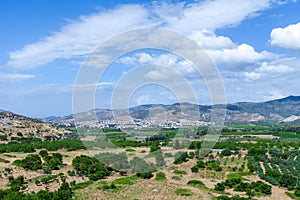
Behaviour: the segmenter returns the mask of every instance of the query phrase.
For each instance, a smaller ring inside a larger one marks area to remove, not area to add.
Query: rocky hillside
[[[81,122],[92,125],[98,122],[92,122],[93,116],[97,116],[98,120],[113,120],[116,113],[117,113],[118,119],[128,120],[139,119],[143,120],[147,119],[156,120],[166,119],[173,120],[179,119],[209,121],[210,119],[210,113],[213,106],[205,105],[198,105],[186,103],[181,104],[177,103],[172,105],[164,105],[158,104],[144,105],[133,107],[129,109],[130,116],[126,115],[124,110],[117,110],[113,112],[107,109],[97,109],[77,114],[77,115],[81,120]],[[244,121],[248,122],[255,121],[264,121],[291,122],[300,119],[300,96],[290,96],[285,98],[264,102],[257,103],[249,102],[241,102],[226,105],[226,121]],[[56,124],[74,125],[74,119],[72,115],[60,118],[58,117],[45,120],[48,122]]]
[[[15,114],[10,112],[4,111],[5,112],[0,112],[0,132],[1,138],[22,137],[27,137],[32,136],[42,138],[48,137],[50,136],[54,138],[58,138],[61,137],[66,134],[70,132],[63,129],[59,128],[58,128],[50,124],[37,119],[30,118],[20,115]]]
[[[228,120],[234,120],[235,118],[240,121],[246,120],[242,116],[248,117],[251,116],[255,116],[257,120],[270,120],[281,121],[288,120],[287,118],[293,119],[297,119],[297,116],[300,116],[300,96],[288,96],[290,97],[259,103],[255,103],[243,102],[232,104],[227,106],[228,110]]]

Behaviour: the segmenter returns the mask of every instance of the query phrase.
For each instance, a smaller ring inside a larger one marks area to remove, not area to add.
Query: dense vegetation
[[[12,177],[9,177],[9,184],[10,188],[5,190],[0,190],[0,199],[7,200],[17,199],[20,200],[40,200],[44,199],[51,200],[71,200],[73,196],[73,192],[68,183],[63,180],[63,182],[58,190],[53,192],[50,192],[46,190],[41,190],[36,193],[26,194],[25,194],[21,191],[26,188],[26,183],[23,176],[20,176],[16,178]]]
[[[30,154],[26,156],[27,157],[22,160],[15,160],[13,163],[13,165],[20,167],[21,167],[27,170],[27,169],[35,171],[39,169],[40,169],[44,168],[44,172],[46,171],[51,174],[51,170],[56,170],[61,169],[59,168],[63,166],[62,155],[59,153],[53,153],[51,157],[46,150],[41,150],[43,151],[40,151],[39,155],[35,154]],[[42,158],[44,160],[44,164],[42,161]]]
[[[53,151],[64,148],[70,151],[74,151],[80,149],[84,149],[86,148],[80,140],[71,140],[67,139],[65,140],[45,141],[44,142],[40,139],[35,138],[28,140],[18,143],[20,142],[9,142],[6,144],[0,144],[0,153],[18,152],[31,153],[35,152],[37,148],[38,149],[43,149],[43,148],[49,151]]]
[[[79,175],[88,176],[90,180],[95,181],[103,178],[106,176],[110,175],[111,171],[110,169],[109,169],[105,166],[97,159],[93,157],[89,157],[85,155],[80,155],[82,156],[77,156],[77,157],[73,159],[72,164],[73,167],[76,171],[77,175]]]

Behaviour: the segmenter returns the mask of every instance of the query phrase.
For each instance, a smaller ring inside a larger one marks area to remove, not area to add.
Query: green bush
[[[174,164],[183,164],[181,163],[186,162],[188,161],[187,158],[189,157],[187,153],[185,152],[177,152],[174,157]]]
[[[96,188],[106,191],[107,190],[112,192],[116,192],[119,191],[119,186],[118,188],[115,184],[111,183],[113,184],[109,184],[105,183],[106,184],[103,184]]]
[[[221,191],[221,192],[225,191],[225,185],[222,183],[217,183],[214,188],[215,191]]]
[[[95,158],[84,155],[82,155],[74,158],[72,162],[72,165],[76,171],[77,174],[82,175],[88,176],[90,180],[94,180],[93,181],[101,179],[106,176],[110,175],[110,172],[107,167],[104,166],[100,161]]]
[[[35,171],[39,169],[42,169],[42,162],[40,157],[38,156],[40,155],[33,154],[29,154],[31,155],[27,155],[27,157],[25,159],[21,160],[15,160],[13,163],[13,165],[15,165],[19,167],[24,167],[22,168],[27,169]]]
[[[294,192],[294,194],[296,197],[300,197],[300,188],[298,187],[297,187]]]
[[[221,154],[223,156],[228,156],[232,155],[232,153],[230,149],[227,148],[223,150],[222,149]]]
[[[83,189],[87,187],[93,183],[92,181],[87,181],[79,183],[78,183],[74,185],[70,188],[74,189],[72,190]]]
[[[180,196],[191,196],[192,194],[191,190],[183,188],[177,188],[176,190],[176,194]]]
[[[123,177],[113,180],[112,183],[115,184],[130,185],[131,185],[135,183],[138,179],[138,177],[136,176],[125,176],[127,177]]]
[[[145,172],[141,173],[137,173],[137,177],[139,177],[145,179],[151,179],[154,175],[150,172]]]
[[[48,152],[45,150],[41,150],[39,153],[40,156],[44,158],[44,157],[48,156]]]
[[[166,178],[166,176],[164,172],[158,172],[155,177],[155,180],[159,180],[159,181],[167,179]]]
[[[206,186],[202,181],[198,180],[192,180],[188,181],[187,185],[189,185],[195,187],[199,189],[203,189],[204,190],[208,188]]]
[[[10,163],[10,161],[8,160],[6,160],[2,158],[0,158],[0,162],[6,163]]]
[[[160,150],[159,144],[155,144],[157,143],[153,144],[150,146],[150,152],[154,152]]]
[[[187,172],[183,170],[174,170],[174,174],[183,175],[187,175]]]
[[[199,172],[199,167],[196,165],[191,168],[191,172],[195,173]]]

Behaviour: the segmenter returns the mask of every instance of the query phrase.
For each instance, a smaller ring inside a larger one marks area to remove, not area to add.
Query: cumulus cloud
[[[200,31],[195,31],[190,34],[190,38],[196,41],[201,47],[205,49],[208,54],[217,65],[224,64],[229,64],[233,68],[242,64],[250,64],[266,59],[272,59],[278,57],[277,55],[266,51],[257,52],[253,47],[249,45],[244,43],[239,45],[233,42],[229,37],[221,36],[217,36],[214,32],[206,30]]]
[[[167,66],[181,74],[181,75],[189,77],[193,76],[196,72],[195,68],[187,61],[175,55],[167,53],[161,54],[137,53],[135,55],[129,56],[121,57],[117,62],[127,65],[131,65],[135,66],[151,64],[156,65]],[[159,80],[157,79],[167,78],[166,74],[164,73],[169,73],[161,69],[160,67],[159,72],[153,71],[150,72],[145,75],[145,78]]]
[[[246,78],[252,80],[256,80],[264,77],[278,75],[286,74],[291,73],[295,71],[292,67],[286,65],[280,64],[282,65],[269,65],[268,63],[264,62],[263,62],[261,66],[258,68],[251,72],[245,72],[244,74]]]
[[[218,49],[230,49],[235,48],[236,45],[232,42],[230,38],[223,36],[217,36],[214,32],[206,30],[201,30],[203,31],[194,31],[190,34],[189,35],[190,38],[195,41],[204,49],[208,50],[213,49],[213,50]]]
[[[160,72],[158,71],[151,71],[144,75],[144,78],[150,80],[162,80],[166,79],[166,76]]]
[[[213,32],[207,31],[199,31],[192,33],[190,37],[196,41],[206,52],[214,62],[218,65],[228,65],[231,69],[250,64],[254,64],[257,62],[265,60],[270,60],[278,57],[278,55],[265,51],[258,52],[251,46],[247,44],[242,44],[238,45],[232,42],[230,38],[223,36],[216,36]],[[171,54],[152,55],[147,53],[137,53],[133,55],[120,58],[118,62],[128,65],[136,65],[149,64],[151,63],[172,66],[175,68],[180,69],[180,72],[189,74],[195,72],[192,67],[188,61],[183,60]]]
[[[274,58],[276,55],[266,51],[258,52],[255,51],[254,47],[251,46],[247,44],[243,43],[244,44],[238,45],[234,48],[228,49],[228,48],[217,50],[207,50],[208,56],[209,54],[216,64],[229,64],[235,68],[235,64],[249,64],[254,63],[261,60]]]
[[[287,49],[296,50],[300,50],[300,22],[296,24],[292,24],[286,27],[282,28],[276,28],[271,31],[270,38],[270,42],[272,45],[282,47]]]
[[[33,78],[35,77],[34,75],[30,74],[16,74],[4,73],[0,73],[0,82],[18,82]]]
[[[257,14],[258,12],[269,8],[274,1],[270,0],[254,0],[250,1],[230,0],[217,0],[213,1],[208,0],[195,3],[154,3],[151,5],[122,5],[110,10],[106,10],[90,15],[82,16],[77,20],[71,20],[58,31],[53,33],[37,42],[27,45],[20,49],[9,54],[8,66],[21,69],[29,69],[45,65],[59,58],[68,59],[81,57],[86,55],[100,43],[116,34],[136,28],[147,27],[164,27],[173,29],[183,33],[189,34],[193,31],[205,29],[212,31],[221,28],[235,25],[247,18]],[[216,38],[221,42],[217,45],[225,46],[230,44],[227,38]],[[208,42],[204,45],[208,46]]]

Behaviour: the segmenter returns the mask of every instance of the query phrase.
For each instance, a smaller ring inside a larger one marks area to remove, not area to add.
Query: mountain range
[[[142,105],[129,108],[129,111],[124,110],[96,109],[89,111],[76,114],[76,119],[79,119],[82,124],[92,125],[98,122],[93,121],[96,114],[98,121],[109,120],[113,120],[116,112],[119,120],[149,120],[158,121],[162,119],[175,120],[181,119],[195,121],[199,120],[208,122],[210,119],[211,111],[214,106],[208,105],[199,105],[187,103],[176,103],[171,105],[154,104]],[[233,122],[249,122],[262,121],[285,122],[300,122],[300,96],[289,96],[284,98],[263,102],[253,103],[255,102],[241,102],[224,105],[217,105],[214,107],[222,107],[226,108],[226,121]],[[74,125],[74,114],[62,117],[49,117],[42,120],[53,124],[68,125]]]

